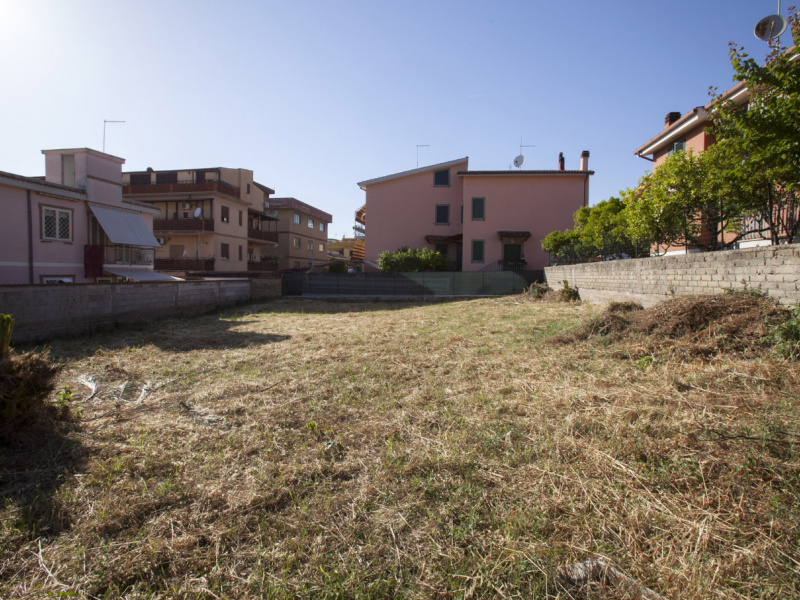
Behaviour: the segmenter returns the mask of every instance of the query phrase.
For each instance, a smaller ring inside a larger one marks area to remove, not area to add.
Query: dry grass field
[[[720,329],[716,338],[659,341],[644,327],[629,335],[589,335],[614,326],[594,307],[580,304],[535,302],[520,296],[446,303],[338,302],[287,299],[52,344],[52,356],[64,362],[57,389],[69,386],[79,418],[45,434],[36,431],[0,453],[0,598],[615,598],[621,593],[565,587],[553,576],[559,566],[599,556],[667,599],[800,597],[800,368],[740,342],[738,333]]]

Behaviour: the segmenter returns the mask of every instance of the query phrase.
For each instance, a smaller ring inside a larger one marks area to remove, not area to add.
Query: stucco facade
[[[547,264],[548,256],[541,248],[541,239],[552,231],[572,227],[574,213],[588,202],[589,187],[588,152],[583,153],[580,170],[524,171],[469,171],[468,157],[361,182],[359,186],[366,191],[366,209],[369,213],[369,227],[366,233],[366,260],[374,263],[384,250],[394,251],[403,246],[436,250],[447,255],[455,268],[464,271],[499,270],[541,270]]]
[[[65,282],[81,283],[129,279],[149,280],[170,279],[153,271],[153,254],[158,244],[152,234],[153,218],[157,211],[145,205],[125,200],[121,193],[121,169],[124,159],[86,148],[44,150],[46,175],[41,179],[0,172],[0,203],[4,216],[0,223],[0,284],[31,284]]]
[[[128,172],[123,174],[123,192],[125,197],[148,203],[156,208],[159,213],[154,222],[154,232],[163,244],[156,254],[156,267],[166,272],[176,273],[223,274],[240,274],[278,271],[275,256],[278,239],[275,213],[265,207],[273,190],[253,180],[253,172],[248,169],[212,168],[160,171]]]
[[[295,198],[270,198],[270,208],[276,211],[278,220],[277,227],[279,236],[278,249],[278,265],[281,270],[308,269],[318,264],[328,262],[328,236],[329,226],[332,221],[331,215]]]

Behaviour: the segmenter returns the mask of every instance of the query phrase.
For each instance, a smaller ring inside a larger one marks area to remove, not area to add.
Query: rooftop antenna
[[[419,148],[424,147],[429,147],[429,145],[425,144],[421,144],[423,145],[416,145],[417,160],[416,165],[418,169],[419,166]]]
[[[522,145],[522,136],[520,139],[520,151],[519,155],[515,158],[513,162],[515,167],[519,169],[524,165],[525,161],[525,157],[522,153],[522,148],[529,147],[535,147],[535,145]]]
[[[106,138],[106,124],[111,123],[125,123],[125,121],[115,120],[104,120],[103,142],[103,151],[105,154]]]
[[[780,37],[786,30],[788,23],[786,18],[781,15],[781,2],[778,0],[778,14],[767,16],[760,20],[755,27],[754,32],[755,37],[763,41],[766,41],[770,47],[773,47],[773,40],[775,40],[775,48],[780,47]]]

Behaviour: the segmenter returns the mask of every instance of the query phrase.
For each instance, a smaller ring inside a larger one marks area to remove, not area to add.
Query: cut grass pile
[[[615,338],[579,335],[567,343],[551,340],[578,331],[602,312],[587,305],[534,302],[523,296],[436,304],[278,301],[194,319],[164,321],[146,328],[54,344],[52,354],[66,362],[58,383],[80,391],[81,422],[37,445],[0,453],[3,504],[0,514],[0,597],[163,598],[481,598],[581,598],[552,579],[557,567],[599,557],[668,598],[787,598],[800,593],[800,463],[800,367],[760,352],[655,352],[655,337],[645,331]]]

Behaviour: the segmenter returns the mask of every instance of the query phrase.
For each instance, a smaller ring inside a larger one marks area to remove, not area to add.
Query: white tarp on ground
[[[172,277],[155,271],[117,268],[104,268],[104,271],[119,276],[138,281],[182,281],[178,278]]]
[[[115,244],[124,244],[133,246],[156,247],[160,246],[140,214],[135,212],[97,204],[89,203],[90,208],[111,242]]]

